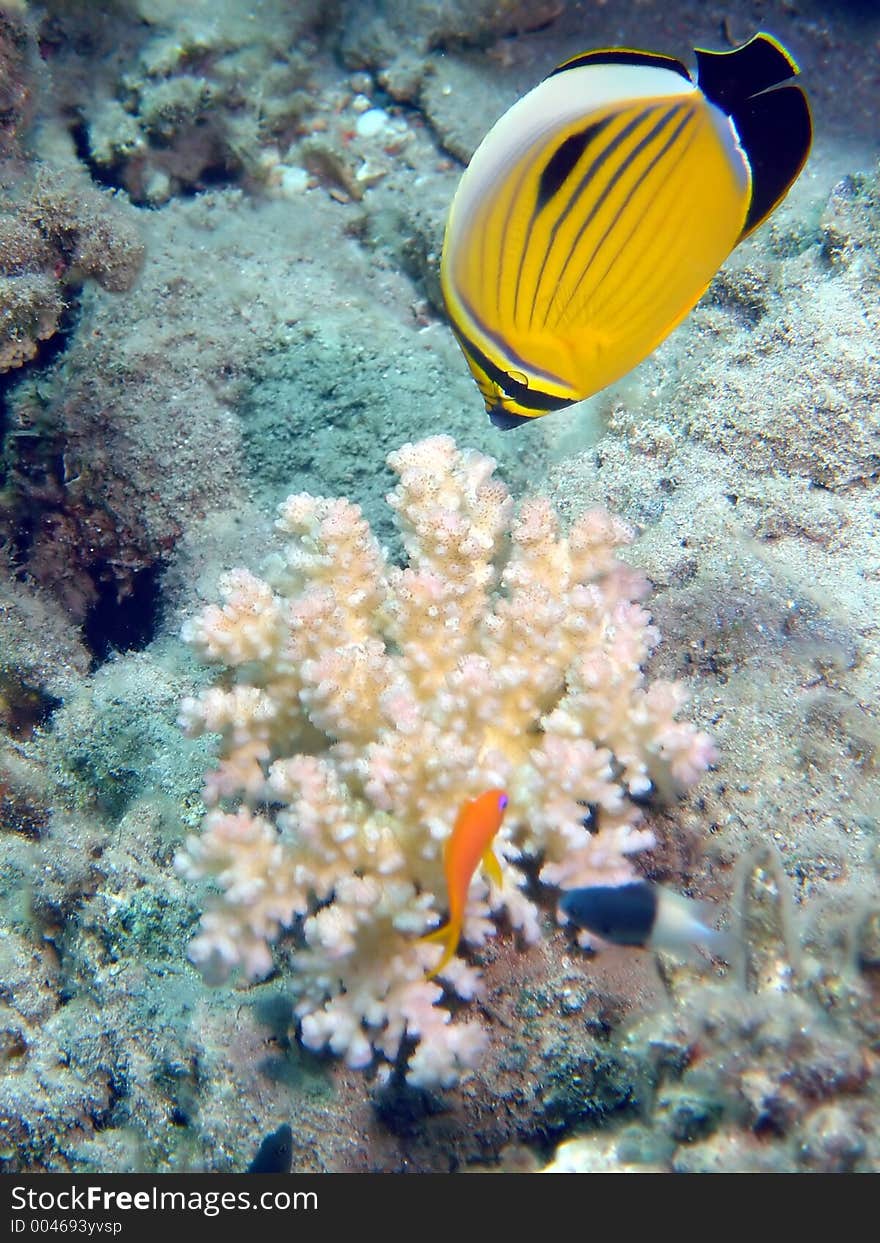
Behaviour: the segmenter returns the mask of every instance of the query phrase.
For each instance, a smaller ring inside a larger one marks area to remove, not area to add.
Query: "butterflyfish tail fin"
[[[761,31],[746,43],[731,50],[722,52],[699,48],[695,48],[698,70],[698,86],[710,100],[729,114],[739,103],[785,82],[799,74],[799,67],[787,50],[772,36]]]
[[[425,942],[437,942],[444,945],[444,952],[438,964],[426,974],[426,979],[431,979],[438,975],[448,963],[455,953],[460,939],[461,930],[460,926],[451,921],[446,924],[424,935],[420,939]]]
[[[750,203],[740,240],[754,230],[774,209],[784,197],[805,163],[812,143],[812,119],[805,92],[789,81],[800,73],[797,63],[775,38],[762,31],[741,47],[728,52],[695,49],[698,67],[698,84],[705,96],[731,117],[751,171],[752,187]]]

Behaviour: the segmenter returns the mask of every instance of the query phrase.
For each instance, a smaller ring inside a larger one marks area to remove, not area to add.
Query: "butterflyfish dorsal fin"
[[[675,58],[661,54],[626,48],[611,48],[594,50],[579,54],[563,62],[554,69],[548,77],[573,69],[589,65],[631,65],[667,69],[679,74],[690,82],[692,77],[683,63]]]

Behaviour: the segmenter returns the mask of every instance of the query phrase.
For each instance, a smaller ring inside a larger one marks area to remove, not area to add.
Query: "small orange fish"
[[[494,885],[502,887],[502,875],[499,862],[491,847],[491,842],[501,825],[509,797],[503,789],[494,788],[463,804],[446,845],[444,863],[448,895],[449,919],[446,924],[423,937],[427,941],[439,941],[445,946],[440,963],[425,977],[429,979],[437,975],[455,954],[461,935],[466,900],[472,876],[481,861]]]

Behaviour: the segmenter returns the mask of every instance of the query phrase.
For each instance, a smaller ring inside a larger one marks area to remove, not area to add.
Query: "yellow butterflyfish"
[[[589,52],[566,61],[503,115],[480,144],[458,186],[447,225],[441,268],[442,288],[449,317],[493,422],[507,428],[582,400],[620,378],[646,357],[689,313],[733,248],[774,210],[799,174],[811,146],[812,124],[805,92],[791,81],[800,71],[790,54],[771,35],[761,33],[729,53],[696,49],[696,82],[681,62],[665,55],[620,48]]]

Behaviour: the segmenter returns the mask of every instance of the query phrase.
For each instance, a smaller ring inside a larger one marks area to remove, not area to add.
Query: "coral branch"
[[[196,961],[258,977],[271,969],[270,944],[301,915],[305,917],[293,961],[297,1011],[308,1047],[329,1047],[354,1066],[397,1057],[405,1036],[417,1043],[408,1074],[414,1084],[449,1084],[478,1058],[484,1038],[477,1022],[453,1022],[438,984],[425,978],[439,951],[419,936],[442,921],[446,900],[442,852],[463,801],[496,786],[509,790],[510,804],[497,844],[504,881],[489,907],[479,873],[472,882],[463,941],[482,944],[502,910],[526,941],[539,936],[538,911],[523,891],[522,854],[542,856],[542,880],[561,887],[624,880],[633,874],[630,856],[653,845],[631,795],[693,783],[713,757],[709,738],[675,719],[685,695],[674,683],[645,684],[642,664],[659,637],[639,602],[648,584],[614,557],[631,536],[620,522],[597,510],[581,516],[566,536],[549,501],[528,499],[517,514],[492,460],[440,436],[404,446],[387,459],[400,480],[388,498],[403,537],[409,564],[390,567],[356,504],[297,495],[282,504],[277,528],[288,541],[268,565],[266,581],[240,569],[224,578],[224,605],[207,607],[183,632],[204,659],[227,666],[220,685],[184,702],[181,719],[188,732],[220,735],[221,764],[207,779],[206,800],[218,805],[176,861],[183,875],[210,880],[217,891],[191,952]],[[441,973],[448,989],[468,1000],[479,987],[479,974],[457,955]],[[253,814],[257,800],[277,811]]]

